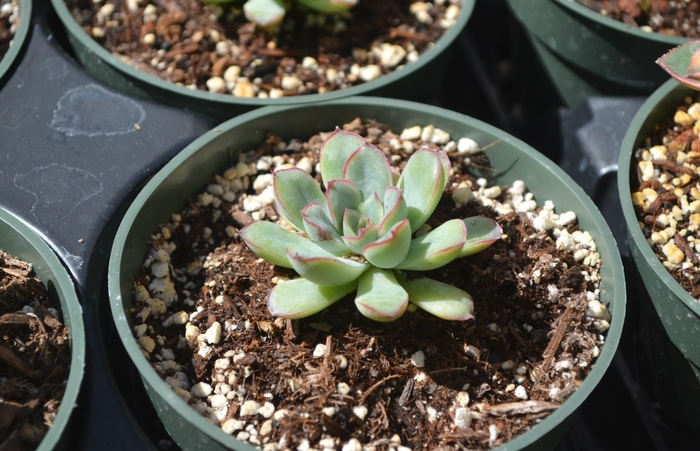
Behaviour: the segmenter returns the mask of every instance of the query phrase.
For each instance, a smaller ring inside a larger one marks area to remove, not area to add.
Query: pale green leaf
[[[383,203],[384,217],[380,224],[378,233],[381,236],[385,235],[393,226],[407,218],[407,207],[401,191],[398,187],[390,186],[385,190]]]
[[[366,199],[359,205],[358,210],[362,216],[368,217],[368,220],[375,224],[379,224],[382,220],[384,216],[384,207],[376,192],[375,194]]]
[[[306,317],[323,310],[357,289],[358,282],[356,280],[344,285],[332,286],[320,286],[302,278],[291,280],[278,284],[270,291],[267,301],[268,308],[273,316],[294,319]]]
[[[320,164],[323,183],[326,187],[330,181],[343,178],[343,170],[348,159],[353,153],[366,143],[366,139],[352,132],[344,131],[336,127],[335,131],[325,140],[321,148],[320,155]]]
[[[283,0],[248,0],[243,6],[244,15],[249,21],[253,22],[262,27],[271,27],[281,23],[286,11],[285,5]]]
[[[434,315],[447,320],[464,321],[473,318],[473,299],[469,294],[458,288],[448,284],[424,277],[419,279],[407,280],[400,282],[408,293],[410,302]]]
[[[316,244],[331,253],[337,255],[342,255],[350,253],[350,251],[342,240],[340,234],[335,228],[324,207],[317,203],[310,203],[301,212],[305,230],[310,239]]]
[[[358,235],[358,231],[366,227],[367,225],[367,218],[363,216],[356,210],[346,209],[343,218],[342,232],[343,236],[348,237],[354,237]]]
[[[463,219],[467,229],[467,239],[460,253],[459,257],[465,257],[481,251],[487,248],[502,237],[503,231],[499,224],[494,219],[480,216]]]
[[[290,246],[287,250],[287,254],[292,267],[303,277],[319,285],[326,285],[330,286],[346,284],[356,279],[371,266],[365,262],[360,262],[346,258],[339,257],[332,254],[317,246],[316,249],[306,246]]]
[[[339,179],[333,180],[328,183],[326,194],[327,206],[330,216],[334,223],[338,231],[341,231],[343,226],[343,220],[346,210],[357,210],[363,200],[361,191],[351,181]]]
[[[360,276],[355,303],[358,309],[364,316],[376,321],[387,322],[396,320],[405,312],[408,302],[408,294],[397,281],[393,271],[373,267]]]
[[[292,269],[292,265],[288,258],[286,249],[290,246],[298,247],[301,246],[309,246],[318,247],[309,240],[309,239],[299,235],[277,224],[266,221],[258,221],[250,224],[239,231],[241,237],[247,245],[255,254],[276,265]]]
[[[318,11],[329,13],[337,13],[346,11],[356,5],[358,0],[295,0],[298,2]]]
[[[364,247],[362,253],[371,264],[380,268],[394,268],[406,258],[411,244],[411,235],[410,222],[406,219],[398,223],[383,236],[376,241]]]
[[[352,181],[360,190],[363,194],[363,198],[365,201],[376,194],[383,194],[388,186],[393,184],[392,172],[389,162],[383,152],[373,145],[366,144],[361,147],[349,157],[343,170],[343,178]]]
[[[347,247],[355,253],[361,255],[365,247],[371,243],[375,242],[379,238],[378,233],[379,225],[375,224],[372,224],[359,230],[359,232],[356,236],[348,235],[343,235],[342,238]]]
[[[406,270],[424,271],[438,268],[450,262],[458,257],[467,239],[467,229],[464,222],[459,219],[453,219],[442,224],[442,225],[426,234],[412,240],[407,257],[396,268]]]
[[[446,184],[445,163],[439,152],[431,149],[422,148],[412,154],[405,167],[397,184],[402,191],[407,205],[407,216],[411,222],[411,228],[415,231],[426,222],[433,212],[441,198]]]
[[[298,168],[290,168],[276,171],[274,175],[273,183],[275,204],[280,215],[284,217],[288,222],[300,230],[304,230],[304,224],[301,212],[309,203],[318,203],[322,205],[326,205],[326,199],[317,182],[306,172]]]

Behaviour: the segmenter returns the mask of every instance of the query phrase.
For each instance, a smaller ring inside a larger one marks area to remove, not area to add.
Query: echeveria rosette
[[[676,47],[672,49],[657,60],[657,63],[674,78],[685,85],[696,90],[700,90],[700,41],[692,41]]]
[[[277,26],[282,20],[286,12],[286,4],[285,0],[247,0],[243,7],[244,14],[248,20],[262,27],[268,28]],[[297,2],[317,11],[327,13],[337,13],[346,11],[356,5],[358,0],[294,0]]]
[[[441,198],[449,178],[450,162],[444,151],[422,148],[413,153],[400,174],[392,167],[384,154],[357,134],[336,129],[325,141],[321,149],[320,165],[324,191],[312,176],[297,167],[275,171],[273,184],[276,207],[279,213],[299,233],[272,222],[260,221],[252,223],[240,231],[241,237],[254,253],[276,265],[293,269],[302,277],[278,284],[268,295],[268,307],[273,315],[292,319],[304,317],[320,311],[352,292],[356,292],[355,303],[361,314],[378,321],[393,321],[402,315],[410,302],[439,317],[451,320],[466,320],[472,317],[473,301],[469,294],[451,285],[425,277],[407,277],[407,272],[433,270],[461,257],[483,250],[501,237],[502,230],[493,219],[482,217],[450,220],[420,236],[415,235],[430,217]]]

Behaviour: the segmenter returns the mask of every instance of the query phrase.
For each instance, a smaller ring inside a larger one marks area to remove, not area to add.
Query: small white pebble
[[[456,427],[462,429],[468,429],[471,425],[472,419],[471,414],[469,409],[465,407],[460,407],[455,410],[454,419],[454,423]]]
[[[358,74],[359,78],[366,82],[376,79],[382,75],[381,67],[378,65],[370,65],[359,68]]]
[[[515,389],[514,394],[516,397],[522,400],[527,400],[529,397],[527,391],[522,385],[518,385]]]
[[[425,356],[424,352],[419,350],[411,356],[411,364],[419,368],[421,368],[425,366]]]
[[[192,386],[191,393],[195,396],[199,398],[205,398],[210,395],[214,391],[211,385],[205,382],[200,382]]]
[[[355,438],[351,438],[342,448],[342,451],[362,451],[363,447],[359,440]]]
[[[265,418],[271,418],[276,410],[274,405],[270,402],[266,402],[261,406],[259,407],[258,414],[262,415]]]
[[[280,83],[281,89],[289,91],[294,91],[304,84],[296,75],[284,75]]]
[[[357,406],[352,408],[353,412],[356,416],[362,420],[364,420],[368,412],[368,408],[364,406]]]
[[[208,79],[205,84],[206,84],[207,88],[210,92],[221,92],[225,91],[226,83],[223,78],[214,76]]]
[[[216,320],[209,328],[205,333],[206,341],[210,344],[218,344],[221,338],[222,327],[220,323]]]
[[[313,352],[313,357],[319,358],[324,356],[326,352],[326,345],[324,344],[317,344]]]
[[[480,149],[480,148],[477,142],[470,138],[461,138],[458,142],[457,149],[458,153],[464,155],[471,155],[477,153]]]
[[[239,413],[241,417],[254,415],[258,414],[261,407],[257,401],[253,400],[247,400],[241,405]]]

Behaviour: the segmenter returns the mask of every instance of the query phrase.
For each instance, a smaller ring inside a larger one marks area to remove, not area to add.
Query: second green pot
[[[77,58],[87,72],[104,83],[133,96],[191,110],[221,119],[227,119],[251,110],[270,105],[281,106],[308,105],[358,95],[369,95],[418,99],[427,91],[427,87],[439,82],[447,69],[456,38],[461,34],[470,18],[476,0],[463,0],[460,14],[455,24],[429,49],[414,62],[374,80],[344,89],[326,93],[284,97],[276,99],[245,98],[188,88],[136,69],[105,49],[82,29],[66,6],[63,0],[50,0],[67,33],[68,40]]]

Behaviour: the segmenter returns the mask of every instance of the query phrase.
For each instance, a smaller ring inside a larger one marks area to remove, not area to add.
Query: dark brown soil
[[[137,11],[129,12],[126,0],[109,0],[97,3],[90,0],[66,0],[67,5],[84,29],[108,50],[130,64],[167,80],[200,89],[229,93],[243,97],[293,95],[331,91],[362,83],[362,76],[355,73],[353,68],[380,64],[371,49],[383,43],[401,46],[408,53],[398,65],[403,65],[432,46],[444,34],[443,21],[447,7],[452,3],[461,4],[461,0],[450,0],[443,2],[425,1],[430,23],[422,23],[408,9],[413,0],[362,1],[349,13],[342,15],[311,15],[294,2],[278,32],[265,32],[248,23],[240,11],[242,2],[205,6],[196,0],[147,0],[139,4]],[[381,68],[382,73],[388,73],[399,66]],[[207,86],[207,81],[218,76],[216,85]],[[114,5],[112,14],[104,14],[105,7]],[[297,77],[283,83],[283,77],[293,75]],[[228,87],[222,86],[220,78],[226,79]],[[154,13],[144,15],[145,8],[149,8]],[[312,57],[316,63],[309,60],[305,63],[305,57]]]
[[[691,38],[700,38],[700,2],[696,0],[683,1],[657,0],[575,0],[578,2],[606,16],[635,27],[649,27],[649,30],[663,34]]]
[[[187,209],[159,228],[142,275],[136,275],[134,317],[136,337],[156,369],[182,398],[229,433],[268,450],[321,448],[356,449],[360,444],[384,451],[391,449],[437,450],[486,449],[503,444],[534,426],[558,406],[582,383],[602,346],[605,323],[586,314],[598,286],[598,263],[587,266],[556,246],[552,233],[535,230],[525,213],[500,214],[476,201],[456,209],[451,194],[456,183],[466,181],[476,191],[475,179],[468,173],[477,165],[489,166],[482,154],[467,161],[450,152],[455,170],[449,187],[429,223],[434,226],[449,218],[485,215],[497,218],[506,236],[486,250],[427,274],[471,292],[475,300],[475,320],[459,322],[444,321],[422,311],[409,311],[398,321],[388,324],[372,322],[358,313],[351,299],[342,300],[325,311],[305,319],[293,321],[270,317],[265,301],[272,284],[293,274],[257,258],[238,238],[236,231],[253,218],[241,208],[241,199],[217,204],[201,195],[192,198]],[[307,156],[315,166],[323,136],[315,136],[308,142],[296,141],[280,146],[280,138],[271,134],[258,150],[248,154],[246,162],[255,162],[263,155],[276,155],[293,164]],[[343,127],[362,134],[388,153],[399,166],[408,154],[391,149],[391,140],[398,138],[384,125],[357,120]],[[155,263],[167,261],[177,300],[157,289]],[[277,220],[277,213],[270,207],[261,211],[262,219]],[[206,339],[220,325],[221,341]],[[572,223],[566,227],[572,233],[577,227]],[[497,200],[508,197],[506,188]],[[428,143],[416,141],[416,148]]]
[[[696,299],[700,299],[700,239],[697,239],[700,220],[700,201],[700,193],[698,189],[700,158],[700,140],[696,132],[697,128],[696,121],[700,119],[698,98],[679,106],[677,112],[659,124],[645,146],[637,150],[635,156],[638,175],[637,184],[632,186],[633,200],[639,221],[643,226],[644,233],[656,254],[676,280]]]
[[[0,449],[8,451],[22,451],[36,449],[54,420],[64,392],[70,366],[70,349],[67,329],[63,326],[43,284],[34,275],[31,265],[0,251]]]
[[[2,60],[4,56],[8,51],[15,32],[13,28],[13,23],[17,23],[19,22],[18,18],[13,18],[12,22],[10,19],[13,14],[12,11],[13,7],[18,4],[13,0],[0,0],[0,60]],[[9,8],[9,11],[5,12],[5,8]],[[12,7],[6,6],[4,5],[11,5]]]

